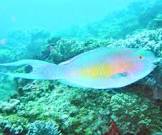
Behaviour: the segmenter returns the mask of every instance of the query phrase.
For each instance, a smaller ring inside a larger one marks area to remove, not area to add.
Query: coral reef
[[[108,111],[109,106],[106,107],[107,103],[108,105],[110,100],[111,95],[110,94],[106,92],[88,91],[79,90],[75,88],[71,88],[66,86],[59,85],[59,86],[55,85],[50,91],[48,87],[41,91],[38,89],[34,90],[33,88],[31,92],[31,87],[28,88],[28,94],[23,96],[22,99],[23,101],[26,96],[26,102],[21,102],[21,104],[17,106],[17,114],[20,115],[27,117],[30,117],[30,121],[34,121],[32,120],[36,119],[44,120],[48,120],[52,119],[56,121],[63,134],[91,134],[97,132],[100,134],[104,132],[104,127],[101,127],[105,125],[105,129],[107,128],[106,125],[108,117],[109,119],[110,112]],[[45,83],[35,82],[34,86],[40,85],[44,86],[42,85]],[[96,108],[96,104],[101,104],[101,106]],[[101,128],[103,131],[99,131],[96,129]],[[105,117],[105,121],[101,120]],[[43,91],[48,91],[44,94]],[[32,96],[34,95],[35,97]],[[98,100],[95,99],[97,98]]]
[[[6,135],[25,135],[27,131],[26,132],[28,121],[26,118],[18,116],[17,114],[10,114],[12,115],[2,114],[4,115],[0,115],[0,125],[1,131],[4,135],[8,134]]]
[[[119,46],[123,47],[138,48],[142,48],[150,50],[155,53],[156,56],[161,57],[162,57],[162,29],[159,29],[155,30],[143,30],[142,32],[138,32],[134,34],[129,36],[124,40],[123,39],[115,41],[111,46],[117,46],[115,47]]]
[[[145,97],[140,97],[136,95],[130,94],[125,94],[121,93],[123,94],[117,94],[113,96],[112,97],[110,103],[112,114],[111,116],[112,118],[117,124],[122,132],[123,133],[125,133],[125,131],[132,131],[135,135],[137,131],[142,127],[144,128],[144,127],[152,131],[153,132],[162,128],[162,121],[161,116],[162,114],[158,108],[152,104],[149,100],[144,98]],[[159,127],[157,126],[158,124],[159,126]]]
[[[146,132],[149,134],[162,130],[162,121],[161,117],[162,113],[158,106],[154,105],[150,99],[145,94],[141,95],[135,91],[139,91],[142,92],[143,89],[149,93],[149,89],[143,85],[152,85],[152,89],[161,87],[161,71],[161,67],[159,67],[148,77],[131,86],[123,88],[121,94],[119,93],[115,94],[110,91],[102,90],[83,89],[81,88],[70,87],[56,81],[29,81],[21,79],[14,80],[17,82],[17,94],[10,100],[0,103],[0,125],[2,132],[10,134],[23,135],[27,133],[30,134],[34,134],[44,132],[44,130],[34,131],[44,126],[50,133],[51,130],[59,134],[56,129],[55,124],[59,126],[58,127],[62,134],[69,135],[102,135],[108,131],[107,125],[110,125],[112,120],[117,124],[121,134],[138,134]],[[93,39],[85,41],[80,41],[64,39],[55,37],[49,40],[39,57],[39,58],[50,62],[59,63],[85,51],[102,46],[115,47],[119,46],[124,47],[146,48],[151,50],[158,56],[162,56],[162,46],[161,41],[162,29],[156,30],[146,30],[127,37],[127,39],[122,39],[117,41],[113,40],[99,40]],[[51,119],[54,125],[49,122]],[[129,93],[125,92],[129,90]]]
[[[9,113],[8,116],[2,116],[2,121],[6,123],[6,125],[11,124],[8,128],[12,128],[8,131],[13,131],[12,126],[14,123],[14,129],[17,129],[17,119],[22,122],[24,126],[22,131],[25,132],[28,130],[28,125],[26,121],[28,121],[28,123],[32,123],[36,120],[47,121],[54,120],[59,126],[59,128],[62,132],[62,134],[75,134],[83,135],[81,134],[93,135],[100,135],[104,134],[107,130],[107,124],[110,124],[112,119],[116,122],[123,134],[128,131],[135,134],[142,126],[146,127],[153,132],[154,131],[158,130],[158,131],[162,130],[161,116],[162,114],[159,109],[155,106],[147,99],[138,96],[131,93],[116,94],[114,95],[105,91],[81,90],[53,83],[36,81],[32,84],[28,85],[28,87],[24,89],[25,94],[19,98],[20,103],[16,105],[16,112]],[[18,118],[12,118],[13,116]],[[46,84],[45,88],[43,86]]]
[[[9,112],[8,113],[14,112],[15,107],[20,103],[20,101],[16,99],[10,99],[8,103],[7,101],[2,102],[1,100],[0,105],[0,111],[3,112],[7,112],[5,113]]]
[[[29,125],[29,129],[27,135],[61,135],[59,131],[58,130],[57,125],[53,122],[46,122],[40,121],[36,121],[34,122]]]
[[[41,59],[44,58],[48,61],[54,62],[55,63],[59,63],[69,59],[79,54],[92,49],[103,46],[106,46],[111,43],[111,40],[106,40],[106,42],[102,41],[103,40],[98,40],[92,39],[85,41],[81,41],[65,39],[60,39],[56,41],[56,38],[52,38],[47,45],[46,47],[45,45],[45,51],[43,51],[41,56],[40,57]]]

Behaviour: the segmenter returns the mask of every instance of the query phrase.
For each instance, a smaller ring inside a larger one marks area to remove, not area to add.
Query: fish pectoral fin
[[[111,78],[115,78],[126,77],[128,76],[128,73],[126,72],[120,72],[122,73],[118,73],[111,76]]]

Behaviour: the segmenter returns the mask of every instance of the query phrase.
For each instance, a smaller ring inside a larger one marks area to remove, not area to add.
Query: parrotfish
[[[5,73],[0,72],[3,74],[8,75],[13,77],[17,77],[29,79],[55,80],[58,80],[69,85],[86,88],[103,89],[114,88],[118,88],[126,86],[131,84],[143,78],[152,72],[157,65],[158,58],[154,56],[154,54],[150,51],[142,49],[128,48],[115,48],[101,47],[78,55],[71,59],[62,63],[58,64],[58,65],[39,60],[34,60],[30,59],[20,60],[15,62],[0,64],[0,66],[14,66],[29,65],[32,67],[32,71],[28,73],[13,73],[9,72]]]

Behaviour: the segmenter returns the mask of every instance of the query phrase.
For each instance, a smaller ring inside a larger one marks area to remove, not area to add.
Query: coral
[[[53,37],[47,45],[45,51],[47,53],[42,52],[42,57],[40,58],[46,58],[47,60],[48,61],[56,63],[59,63],[69,59],[79,54],[92,49],[103,46],[107,46],[106,45],[111,43],[111,40],[107,40],[105,45],[104,41],[96,40],[79,41],[75,40],[60,39],[56,42],[55,40],[57,40]],[[55,41],[52,41],[53,40]],[[52,43],[53,42],[55,43]]]
[[[143,30],[142,32],[138,32],[135,34],[128,36],[127,37],[127,38],[123,40],[123,39],[115,41],[114,43],[109,46],[114,46],[118,47],[119,46],[123,47],[138,48],[142,48],[150,50],[155,53],[156,56],[162,57],[162,29],[158,29],[156,30]]]
[[[63,131],[63,134],[80,134],[80,135],[84,134],[91,135],[92,133],[101,134],[105,132],[107,128],[107,118],[108,120],[110,114],[109,110],[109,106],[106,106],[110,103],[111,94],[110,94],[106,92],[88,91],[78,90],[77,88],[73,88],[56,84],[54,84],[54,86],[50,91],[48,86],[46,89],[42,88],[35,89],[36,87],[34,86],[43,86],[44,82],[34,81],[36,82],[30,86],[32,87],[28,87],[28,91],[26,88],[26,94],[19,99],[23,101],[17,106],[17,113],[18,115],[27,117],[31,121],[38,119],[36,120],[50,120],[52,119],[56,121],[60,126],[61,131]],[[52,85],[47,82],[46,86],[50,85]],[[100,106],[96,107],[97,104],[100,104]],[[46,93],[43,92],[47,91]],[[29,89],[32,88],[34,89]]]
[[[128,94],[121,93],[123,94],[117,94],[113,96],[112,96],[110,104],[111,108],[112,114],[111,118],[116,122],[123,134],[126,131],[128,131],[136,133],[141,127],[144,127],[148,129],[152,132],[156,131],[157,129],[158,131],[162,130],[162,120],[161,116],[162,114],[159,109],[155,106],[147,99],[146,99],[143,97],[138,96],[131,93],[132,94],[126,93]]]
[[[28,122],[26,118],[22,117],[17,116],[19,115],[14,114],[12,115],[7,115],[9,116],[5,115],[0,115],[0,128],[1,128],[3,133],[6,134],[13,135],[11,134],[16,135],[24,135],[26,133],[27,125]]]
[[[48,122],[40,121],[36,121],[34,122],[30,124],[29,123],[29,127],[27,135],[61,135],[61,134],[58,130],[58,129],[57,125],[53,122]]]
[[[138,129],[144,126],[152,130],[158,130],[162,129],[161,116],[160,118],[161,113],[159,109],[151,103],[148,99],[134,95],[129,93],[112,95],[106,91],[100,91],[86,90],[75,88],[68,87],[58,83],[45,81],[47,82],[34,81],[33,85],[28,85],[28,87],[24,87],[26,91],[24,95],[20,98],[21,102],[17,107],[17,115],[28,118],[29,121],[38,120],[43,120],[47,121],[52,119],[57,122],[63,134],[78,134],[80,135],[85,134],[90,135],[92,134],[97,135],[101,135],[107,131],[107,123],[110,124],[111,118],[119,125],[119,129],[123,132],[128,132],[136,133]]]
[[[0,105],[0,111],[3,112],[8,112],[9,113],[14,112],[16,105],[17,105],[21,102],[17,99],[10,99],[9,102],[7,102],[3,101],[3,103],[1,100]]]
[[[156,29],[157,28],[162,28],[162,14],[159,14],[150,22],[149,27],[152,28]]]
[[[30,37],[29,42],[26,47],[25,50],[26,48],[26,53],[24,54],[28,55],[25,57],[31,58],[35,58],[39,57],[44,45],[45,45],[47,41],[50,36],[50,33],[44,30],[33,30],[33,31],[29,33]]]
[[[46,58],[47,61],[56,62],[54,63],[59,63],[63,61],[67,60],[79,54],[92,49],[99,47],[107,46],[112,47],[119,47],[117,46],[123,47],[142,48],[144,48],[152,51],[158,56],[162,56],[162,41],[161,43],[162,37],[162,29],[159,29],[155,30],[143,30],[142,32],[138,32],[132,35],[127,36],[127,38],[126,39],[114,40],[110,39],[100,40],[94,39],[82,41],[62,39],[60,38],[56,40],[55,38],[52,38],[45,48],[43,48],[49,50],[47,51],[49,55]],[[42,57],[44,54],[44,52],[42,52]]]

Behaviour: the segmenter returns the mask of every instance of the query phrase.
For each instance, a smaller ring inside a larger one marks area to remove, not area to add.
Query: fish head
[[[134,51],[131,55],[131,56],[127,58],[131,59],[131,62],[130,62],[132,66],[131,65],[127,72],[128,78],[127,80],[131,82],[134,82],[139,80],[143,78],[152,72],[157,65],[156,66],[155,61],[157,61],[157,58],[152,51],[147,50],[143,49],[134,49]]]
[[[148,50],[142,49],[140,49],[136,51],[135,54],[135,59],[137,63],[140,63],[144,65],[155,65],[155,62],[159,61],[158,60],[158,59],[154,54],[154,53]]]
[[[152,72],[157,65],[156,66],[155,61],[157,61],[157,57],[154,54],[154,53],[148,50],[140,49],[136,49],[132,48],[130,49],[126,49],[123,54],[118,56],[117,58],[117,62],[116,61],[112,61],[117,63],[114,65],[117,65],[119,62],[119,66],[116,67],[118,68],[112,68],[115,69],[116,74],[112,75],[110,79],[111,79],[111,84],[114,84],[115,88],[123,87],[133,83],[145,77]]]

